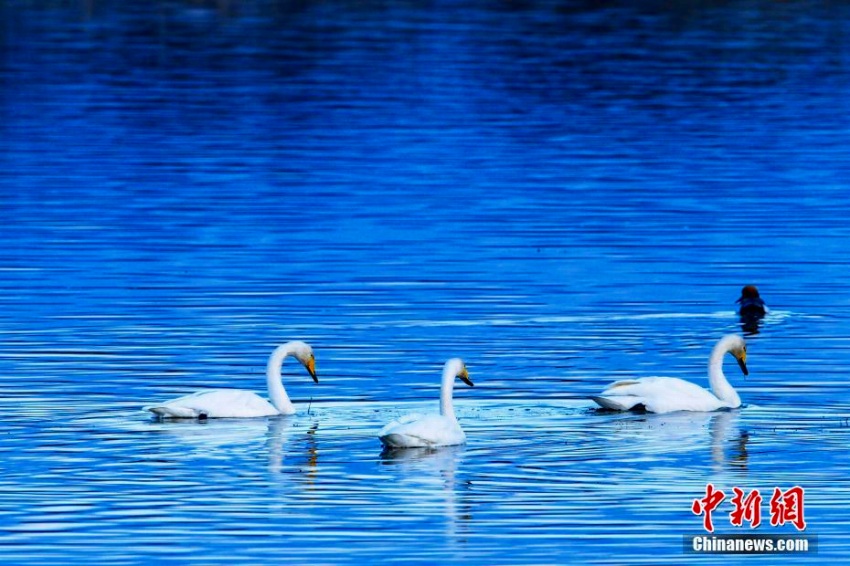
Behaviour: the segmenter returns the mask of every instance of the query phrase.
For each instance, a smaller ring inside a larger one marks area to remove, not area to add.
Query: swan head
[[[721,339],[721,343],[726,351],[730,353],[736,360],[743,374],[747,377],[748,371],[746,364],[747,356],[747,347],[743,337],[736,335],[729,335]]]
[[[444,373],[450,373],[453,377],[458,378],[466,384],[470,386],[475,386],[471,380],[467,369],[463,361],[459,358],[452,358],[446,362],[444,369]]]
[[[306,343],[301,341],[294,341],[287,344],[289,353],[304,366],[314,381],[318,384],[318,380],[316,371],[315,358],[312,347]]]

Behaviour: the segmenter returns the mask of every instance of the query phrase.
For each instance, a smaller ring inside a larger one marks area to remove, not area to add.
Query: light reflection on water
[[[849,158],[846,147],[848,6],[840,2],[623,4],[570,2],[459,3],[450,17],[442,5],[249,1],[221,4],[168,1],[157,4],[0,2],[0,533],[3,563],[273,562],[682,563],[681,534],[700,532],[689,506],[710,481],[726,490],[805,486],[809,529],[820,536],[820,555],[794,561],[849,560],[846,376],[850,373]],[[750,377],[727,369],[746,406],[710,415],[624,415],[596,412],[587,399],[616,379],[672,374],[705,385],[707,353],[721,334],[748,332]],[[320,384],[284,366],[285,384],[301,412],[288,418],[180,423],[152,421],[140,407],[207,387],[238,387],[263,393],[265,360],[274,345],[296,337],[314,344]],[[385,454],[375,436],[382,425],[407,411],[436,410],[440,366],[453,355],[464,358],[477,386],[456,391],[457,410],[470,442],[464,447]],[[757,283],[770,309],[755,333],[736,317],[734,300],[745,283]],[[735,562],[715,555],[701,562]]]
[[[800,483],[810,486],[807,507],[809,524],[818,524],[821,541],[846,527],[846,518],[833,499],[844,490],[819,491],[816,486],[843,481],[846,456],[847,418],[815,417],[795,409],[752,407],[710,414],[625,415],[595,411],[588,402],[482,401],[463,399],[456,409],[470,439],[466,446],[427,450],[382,451],[375,434],[382,424],[403,411],[427,409],[435,403],[315,403],[308,414],[270,419],[210,420],[206,422],[157,422],[125,407],[106,407],[106,413],[91,411],[58,423],[43,421],[28,424],[17,439],[19,459],[3,462],[5,486],[27,484],[27,492],[4,496],[5,547],[10,557],[25,556],[37,547],[46,557],[62,555],[80,537],[100,541],[90,549],[101,558],[110,559],[121,536],[131,533],[138,539],[126,552],[147,554],[151,544],[182,549],[220,548],[241,562],[277,555],[351,562],[371,555],[388,539],[401,541],[383,558],[491,559],[505,537],[521,543],[516,560],[567,560],[569,555],[592,561],[630,535],[651,534],[628,543],[637,561],[679,562],[682,557],[672,550],[657,556],[659,539],[677,550],[677,533],[697,533],[700,521],[688,511],[690,501],[701,494],[707,480],[719,485],[763,489]],[[334,556],[343,540],[347,554]]]

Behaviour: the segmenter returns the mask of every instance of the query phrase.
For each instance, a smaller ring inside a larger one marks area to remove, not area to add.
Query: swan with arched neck
[[[677,411],[713,411],[726,408],[735,408],[741,405],[740,397],[723,373],[722,364],[725,355],[729,353],[736,359],[744,375],[749,375],[746,364],[747,354],[745,341],[739,335],[727,335],[720,339],[713,349],[709,359],[709,380],[711,392],[695,384],[678,378],[666,377],[649,377],[615,382],[598,396],[590,397],[600,406],[607,409],[626,411],[641,408],[653,413],[667,413]]]
[[[266,374],[268,392],[270,401],[250,391],[234,389],[216,389],[197,392],[161,404],[145,407],[149,411],[162,418],[239,418],[272,416],[293,414],[297,411],[288,396],[282,383],[281,371],[284,360],[291,356],[302,364],[316,383],[318,382],[315,366],[315,357],[311,346],[301,341],[291,341],[277,347],[269,357]]]

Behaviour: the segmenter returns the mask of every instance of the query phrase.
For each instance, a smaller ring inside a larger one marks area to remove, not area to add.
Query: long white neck
[[[284,359],[292,353],[290,344],[283,344],[275,349],[269,358],[267,366],[267,384],[269,396],[272,404],[281,414],[291,414],[295,413],[295,408],[288,396],[282,383],[281,370]]]
[[[453,408],[453,392],[454,382],[457,374],[456,369],[449,364],[445,365],[442,376],[440,400],[440,414],[456,421],[455,414]]]
[[[713,349],[709,361],[709,381],[711,389],[715,396],[722,401],[729,407],[737,407],[741,405],[740,397],[728,381],[724,374],[722,367],[724,357],[730,350],[730,344],[722,339]]]

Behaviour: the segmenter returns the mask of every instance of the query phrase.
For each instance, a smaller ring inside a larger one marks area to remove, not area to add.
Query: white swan
[[[421,415],[417,414],[407,415],[391,422],[382,428],[378,434],[380,441],[389,448],[434,447],[464,444],[466,437],[455,416],[452,401],[453,386],[455,378],[459,378],[469,386],[473,386],[463,361],[457,357],[446,361],[443,369],[440,400],[440,414]]]
[[[281,370],[284,359],[291,355],[303,364],[315,382],[318,383],[315,367],[315,359],[312,348],[306,343],[299,341],[292,341],[277,347],[269,358],[267,366],[267,384],[271,403],[253,392],[234,389],[217,389],[198,392],[169,401],[160,405],[145,407],[145,409],[163,418],[237,418],[288,415],[295,413],[295,409],[284,388],[281,379]]]
[[[711,392],[690,382],[678,378],[662,377],[651,377],[615,382],[599,395],[590,398],[604,408],[625,411],[643,406],[647,411],[655,413],[667,413],[677,411],[713,411],[723,408],[738,408],[741,404],[740,397],[727,380],[722,370],[723,356],[730,352],[737,361],[744,375],[748,375],[746,364],[746,344],[739,335],[727,335],[720,339],[713,349],[709,359],[709,380]]]

